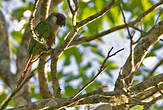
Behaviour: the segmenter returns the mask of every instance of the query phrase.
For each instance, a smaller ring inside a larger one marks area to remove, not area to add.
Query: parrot
[[[30,70],[31,67],[34,62],[38,59],[39,59],[40,56],[43,51],[47,51],[53,44],[55,44],[55,37],[60,27],[65,26],[66,20],[65,16],[63,14],[59,13],[54,13],[54,12],[50,14],[47,18],[47,19],[44,20],[39,23],[38,24],[34,29],[34,31],[37,36],[37,37],[42,38],[45,40],[48,46],[48,49],[47,48],[46,46],[38,42],[32,37],[29,44],[29,48],[28,52],[29,56],[27,61],[26,64],[25,68],[20,77],[17,83],[17,87],[19,86],[26,76]]]

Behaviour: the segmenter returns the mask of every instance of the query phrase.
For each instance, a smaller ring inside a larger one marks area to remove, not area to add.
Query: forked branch
[[[121,49],[112,54],[110,54],[113,48],[113,46],[108,53],[107,57],[105,58],[101,66],[100,67],[99,71],[98,72],[94,77],[92,80],[91,80],[78,91],[72,98],[74,99],[75,98],[88,87],[93,83],[102,72],[106,70],[107,66],[105,65],[107,60],[111,57],[115,55],[119,52],[125,49],[123,48]]]

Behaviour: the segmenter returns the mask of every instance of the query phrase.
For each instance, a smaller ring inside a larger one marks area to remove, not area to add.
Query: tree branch
[[[144,105],[144,109],[142,110],[149,110],[149,108],[152,104],[156,103],[156,101],[163,99],[163,95],[161,96],[159,96],[155,98],[152,98],[154,99]]]
[[[155,26],[145,35],[141,39],[138,43],[134,49],[134,59],[135,71],[137,70],[145,56],[151,47],[158,41],[160,36],[162,35],[163,31],[163,21],[160,22],[160,23]],[[128,85],[129,84],[132,82],[134,75],[134,71],[131,75],[131,70],[132,66],[130,62],[130,56],[129,56],[126,62],[122,68],[122,75],[119,75],[118,80],[117,78],[115,90],[123,88],[123,85],[121,83],[121,79],[125,79],[125,81]]]
[[[45,65],[47,60],[47,56],[48,55],[44,54],[40,57],[39,65],[38,69],[39,67],[38,71],[39,75],[38,73],[39,82],[40,92],[42,96],[44,99],[49,98],[53,97],[52,96],[49,90],[48,85],[48,81],[47,74],[45,72]]]
[[[33,71],[28,74],[28,75],[22,82],[18,87],[14,88],[11,92],[7,97],[5,100],[3,100],[2,104],[1,102],[0,110],[1,110],[5,109],[10,100],[14,97],[16,93],[20,91],[24,84],[28,81],[29,81],[29,79],[33,76],[34,72],[38,69],[37,68],[33,70]]]
[[[6,85],[10,87],[11,88],[13,88],[16,84],[16,79],[15,75],[13,75],[10,71],[11,55],[10,45],[9,42],[8,27],[3,14],[0,9],[0,37],[1,35],[0,45],[1,49],[0,47],[0,76]]]
[[[148,74],[148,76],[144,78],[146,80],[150,78],[151,76],[152,78],[152,75],[158,67],[162,64],[163,64],[163,59],[159,61],[155,66]]]
[[[151,88],[151,87],[156,85],[162,82],[163,82],[163,73],[158,75],[154,77],[153,77],[148,80],[142,82],[136,85],[134,85],[134,86],[129,88],[130,91],[134,91],[135,95],[137,93],[144,92],[145,89]]]
[[[122,8],[122,4],[120,3],[119,5],[123,19],[123,20],[125,24],[126,25],[127,25],[126,29],[127,28],[128,35],[130,40],[130,60],[131,68],[131,72],[134,72],[135,71],[134,58],[134,54],[133,41],[133,35],[131,35],[128,24],[127,23],[125,15]]]
[[[61,91],[58,79],[57,74],[57,65],[58,57],[57,57],[53,54],[51,54],[51,73],[52,81],[52,85],[54,92],[55,99],[56,98],[61,98]]]
[[[72,16],[72,25],[75,26],[76,24],[76,18],[78,9],[78,5],[77,0],[73,0],[73,2],[75,6],[74,10],[70,2],[70,0],[67,0],[69,6]]]
[[[113,48],[113,46],[108,53],[107,57],[105,58],[101,66],[100,67],[99,71],[98,72],[94,77],[92,80],[91,80],[78,91],[72,98],[74,99],[76,97],[88,87],[93,83],[102,72],[106,70],[107,66],[105,66],[106,61],[111,57],[115,55],[119,52],[125,49],[123,48],[121,49],[112,54],[110,54]]]
[[[116,26],[107,30],[102,32],[95,35],[91,35],[93,36],[79,38],[72,41],[69,47],[75,46],[81,44],[87,43],[93,40],[103,37],[103,36],[111,33],[116,31],[127,27],[127,25],[125,24],[121,24],[123,25]],[[155,9],[159,7],[159,6],[163,4],[163,2],[160,2],[154,5],[149,9],[143,13],[133,21],[129,22],[128,25],[128,26],[133,28],[134,25],[142,20],[142,18],[149,14],[150,13]]]
[[[91,16],[85,19],[78,23],[77,24],[75,27],[73,27],[72,31],[67,34],[66,38],[63,43],[59,46],[58,46],[54,49],[52,53],[53,53],[57,56],[59,57],[64,50],[69,46],[71,42],[74,38],[74,37],[77,33],[79,29],[85,25],[87,25],[87,24],[92,22],[98,18],[104,15],[113,5],[115,1],[116,0],[111,0],[102,10]]]
[[[115,93],[118,97],[119,93],[117,92],[105,92],[100,94],[99,92],[93,96],[87,97],[81,97],[80,95],[80,98],[76,97],[75,99],[67,98],[51,98],[42,100],[32,103],[29,104],[24,106],[21,106],[17,108],[10,109],[10,110],[14,110],[19,109],[19,110],[28,109],[40,109],[52,106],[54,107],[54,110],[57,109],[61,109],[67,107],[73,107],[81,105],[86,105],[87,103],[87,105],[102,103],[114,103],[116,102],[110,99],[114,98]],[[103,95],[104,93],[105,95],[105,96]]]
[[[49,14],[49,10],[51,2],[51,0],[44,0],[42,4],[40,5],[42,6],[41,11],[41,16],[42,14],[41,18],[41,21],[46,19],[47,18]]]
[[[55,109],[59,109],[67,107],[73,107],[81,105],[88,105],[102,103],[114,105],[116,106],[118,104],[123,104],[126,102],[123,102],[123,97],[127,97],[125,96],[125,92],[123,90],[119,90],[110,92],[105,92],[97,90],[96,90],[89,93],[79,96],[75,97],[77,98],[72,99],[72,97],[68,98],[54,98],[44,99],[36,102],[30,103],[26,105],[17,107],[9,110],[15,110],[20,109],[18,110],[29,109],[41,109],[51,107],[53,106]],[[153,86],[155,87],[150,90],[151,91],[155,91],[155,89],[158,93],[158,89],[154,86],[157,84],[162,84],[159,87],[162,91],[163,87],[163,83],[162,85],[163,80],[163,74],[160,74],[150,79],[140,83],[132,87],[130,87],[131,92],[130,90],[129,96],[130,94],[132,98],[136,97],[141,100],[141,98],[138,98],[139,94],[143,97],[143,95],[139,93],[142,93],[147,90]],[[149,97],[151,97],[150,93],[148,96]],[[150,92],[146,93],[146,95]]]

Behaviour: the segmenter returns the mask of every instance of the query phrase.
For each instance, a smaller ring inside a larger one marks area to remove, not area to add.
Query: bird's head
[[[65,16],[63,14],[59,13],[52,13],[48,16],[47,20],[49,23],[53,31],[52,33],[55,35],[50,35],[49,37],[49,41],[48,42],[49,46],[52,46],[55,42],[55,37],[60,27],[65,26],[66,20]]]
[[[65,16],[63,14],[59,13],[51,13],[48,18],[48,21],[53,25],[59,25],[61,28],[61,26],[65,26],[66,20]]]

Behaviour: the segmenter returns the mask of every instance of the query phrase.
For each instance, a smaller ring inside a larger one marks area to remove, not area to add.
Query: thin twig
[[[134,54],[133,41],[133,37],[130,32],[128,24],[127,24],[125,15],[122,8],[122,4],[120,3],[119,5],[122,15],[124,22],[127,26],[127,28],[126,26],[127,30],[130,40],[130,56],[131,68],[131,72],[135,71],[134,58]]]
[[[91,80],[78,91],[72,98],[74,99],[75,98],[83,91],[94,82],[101,73],[106,70],[107,66],[105,66],[106,61],[111,57],[115,55],[119,52],[125,49],[123,48],[110,55],[111,52],[113,48],[113,46],[108,53],[107,57],[105,58],[101,66],[100,67],[100,68],[98,72],[94,77],[92,80]]]
[[[141,29],[140,29],[133,25],[134,26],[129,26],[132,28],[138,31],[142,34],[143,34],[147,33]]]
[[[160,12],[155,21],[155,24],[157,24],[161,15],[161,12]]]
[[[158,67],[162,64],[163,64],[163,59],[159,61],[152,70],[152,71],[149,72],[147,77],[143,78],[146,80],[149,79]]]

